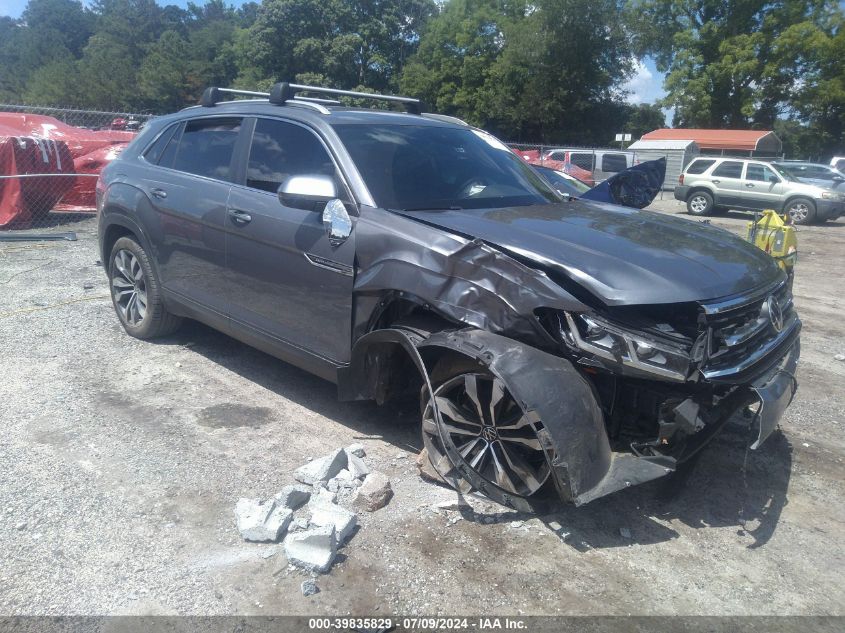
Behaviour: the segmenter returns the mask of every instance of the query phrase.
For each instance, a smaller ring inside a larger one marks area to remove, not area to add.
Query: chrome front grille
[[[742,383],[750,380],[780,358],[791,346],[800,331],[801,323],[797,316],[788,284],[785,280],[780,283],[763,289],[750,295],[721,302],[703,305],[704,313],[703,326],[706,336],[706,346],[705,359],[701,370],[706,379],[719,382]]]

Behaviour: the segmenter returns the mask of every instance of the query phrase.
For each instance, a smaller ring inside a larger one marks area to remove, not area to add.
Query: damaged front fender
[[[422,357],[437,356],[431,352],[455,352],[476,361],[502,380],[527,415],[542,423],[544,447],[551,466],[556,489],[561,499],[579,505],[623,488],[664,476],[674,470],[674,460],[667,457],[643,457],[611,451],[601,411],[591,385],[569,361],[511,339],[486,331],[468,329],[430,334],[410,329],[392,328],[372,332],[358,340],[351,365],[344,371],[342,399],[373,398],[392,356],[401,350],[408,354],[421,376],[428,394],[433,392],[429,369]],[[505,506],[528,512],[541,511],[545,509],[534,500],[514,496],[480,477],[462,458],[446,434],[440,434],[450,459],[472,487]]]

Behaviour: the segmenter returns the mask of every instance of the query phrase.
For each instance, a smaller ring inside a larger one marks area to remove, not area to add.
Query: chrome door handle
[[[167,196],[167,192],[162,189],[158,188],[155,188],[151,190],[151,194],[155,197],[161,199],[165,199]]]
[[[243,226],[249,223],[252,219],[251,215],[244,211],[239,209],[230,209],[228,210],[228,214],[230,218],[236,225]]]
[[[751,188],[755,187],[755,185],[751,183],[746,183],[745,186]]]
[[[720,180],[713,180],[712,182],[715,184],[720,184]]]

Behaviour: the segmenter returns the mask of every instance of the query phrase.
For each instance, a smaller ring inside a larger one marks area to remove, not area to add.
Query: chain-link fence
[[[96,181],[101,169],[117,156],[150,118],[148,114],[109,112],[4,104],[0,104],[0,231],[51,227],[71,223],[91,216],[96,210]]]

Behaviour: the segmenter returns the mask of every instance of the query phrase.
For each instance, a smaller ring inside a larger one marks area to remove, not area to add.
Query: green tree
[[[197,77],[191,74],[192,63],[189,54],[189,44],[175,31],[169,30],[164,32],[156,43],[150,47],[138,72],[137,79],[140,96],[154,108],[161,111],[172,111],[180,108],[190,101],[196,101],[201,91],[197,81]]]
[[[622,112],[620,86],[631,72],[632,62],[627,35],[617,18],[621,5],[614,0],[539,0],[535,2],[504,0],[450,0],[424,33],[417,54],[406,66],[401,83],[403,91],[420,95],[439,111],[459,116],[514,140],[561,142],[606,142],[607,131]]]
[[[659,71],[667,72],[665,87],[668,93],[662,105],[676,107],[675,125],[691,127],[771,127],[780,113],[789,108],[799,66],[799,50],[785,48],[781,41],[785,33],[800,24],[814,31],[830,12],[840,12],[837,3],[830,0],[746,0],[740,3],[721,0],[629,0],[625,19],[631,27],[637,53],[654,55]]]
[[[644,134],[666,126],[666,115],[658,104],[647,104],[642,103],[627,107],[628,111],[627,122],[619,130],[632,134],[632,140],[638,140]]]

